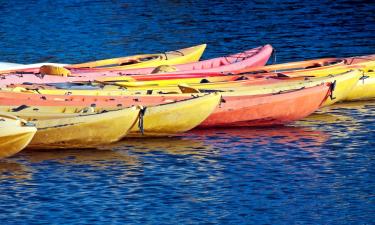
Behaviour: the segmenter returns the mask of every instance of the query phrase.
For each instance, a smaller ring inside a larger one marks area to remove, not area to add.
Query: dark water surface
[[[185,136],[167,139],[131,139],[100,150],[38,151],[25,151],[12,158],[0,161],[0,224],[122,224],[126,223],[153,224],[295,224],[372,224],[375,220],[375,150],[374,119],[375,101],[335,105],[291,126],[263,129],[229,129],[193,131]],[[202,43],[209,43],[204,59],[270,43],[277,48],[277,62],[323,57],[375,54],[375,3],[362,1],[274,1],[133,1],[42,1],[0,1],[0,61],[27,63],[46,61],[70,63],[96,59],[176,49]]]

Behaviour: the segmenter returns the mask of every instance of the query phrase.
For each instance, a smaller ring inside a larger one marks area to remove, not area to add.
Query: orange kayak
[[[326,83],[318,86],[287,92],[275,94],[257,95],[224,95],[222,97],[222,102],[216,109],[200,126],[205,127],[230,126],[263,126],[276,125],[288,123],[305,117],[317,110],[330,94],[330,87]],[[101,108],[113,108],[126,107],[136,105],[149,106],[172,102],[191,98],[197,95],[186,94],[172,95],[152,95],[115,96],[77,96],[49,95],[31,94],[7,92],[0,92],[0,105],[13,106],[22,106],[13,110],[22,110],[24,103],[34,106],[83,106],[81,107],[93,106]]]
[[[217,108],[215,112],[204,121],[199,127],[217,127],[240,126],[260,126],[283,125],[306,117],[318,109],[329,95],[330,91],[330,87],[325,84],[318,86],[275,95],[253,96],[244,96],[232,97],[229,99],[224,98],[224,106]]]

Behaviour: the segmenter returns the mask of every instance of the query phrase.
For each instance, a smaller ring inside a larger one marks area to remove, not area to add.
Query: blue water
[[[218,224],[373,224],[375,220],[375,154],[374,119],[375,101],[341,104],[324,109],[304,120],[285,127],[262,129],[228,129],[193,131],[183,137],[164,139],[130,139],[99,150],[39,151],[25,151],[12,158],[0,161],[0,224]],[[53,1],[0,1],[0,61],[27,63],[48,61],[72,63],[104,58],[176,49],[202,43],[209,44],[204,59],[235,52],[269,43],[277,49],[277,62],[324,57],[375,54],[375,3],[360,1],[212,1],[123,1],[77,0]]]

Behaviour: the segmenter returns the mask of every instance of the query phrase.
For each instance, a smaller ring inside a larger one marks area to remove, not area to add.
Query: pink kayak
[[[262,66],[266,64],[272,53],[273,48],[269,45],[260,47],[236,54],[225,57],[223,57],[202,61],[195,63],[184,64],[176,65],[178,72],[173,72],[173,74],[180,73],[211,73],[226,72],[239,69],[253,67]],[[28,71],[5,74],[0,74],[0,88],[10,84],[35,83],[35,84],[50,83],[72,82],[83,81],[92,81],[107,77],[112,77],[125,76],[136,73],[146,73],[150,72],[155,68],[146,68],[144,69],[135,69],[115,71],[89,72],[85,70],[80,70],[80,72],[73,72],[71,76],[67,77],[54,75],[41,75],[41,74]],[[137,79],[136,74],[133,78]],[[181,71],[185,69],[187,71]]]
[[[263,46],[248,50],[241,53],[237,53],[232,55],[196,62],[184,64],[172,65],[177,70],[172,73],[209,73],[226,72],[233,71],[250,67],[264,66],[266,64],[272,53],[273,49],[271,45]],[[109,73],[115,73],[112,75],[123,74],[127,74],[131,75],[138,74],[150,74],[156,67],[151,67],[147,68],[143,68],[120,70],[111,70],[105,71]],[[95,68],[82,68],[76,69],[67,67],[73,74],[88,73],[97,73]]]

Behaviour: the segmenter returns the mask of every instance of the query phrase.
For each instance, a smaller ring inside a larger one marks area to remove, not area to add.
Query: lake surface
[[[213,224],[368,224],[375,222],[375,125],[374,120],[375,101],[339,104],[321,110],[308,118],[285,127],[261,129],[231,129],[197,130],[176,138],[142,139],[131,139],[97,150],[25,151],[11,158],[0,161],[0,220],[2,224]],[[46,61],[72,63],[119,56],[166,51],[203,43],[209,44],[203,59],[240,51],[269,43],[277,49],[276,62],[282,62],[324,57],[342,57],[375,53],[375,4],[363,1],[218,1],[131,1],[70,0],[55,2],[41,1],[2,1],[0,5],[0,61],[30,63]]]

